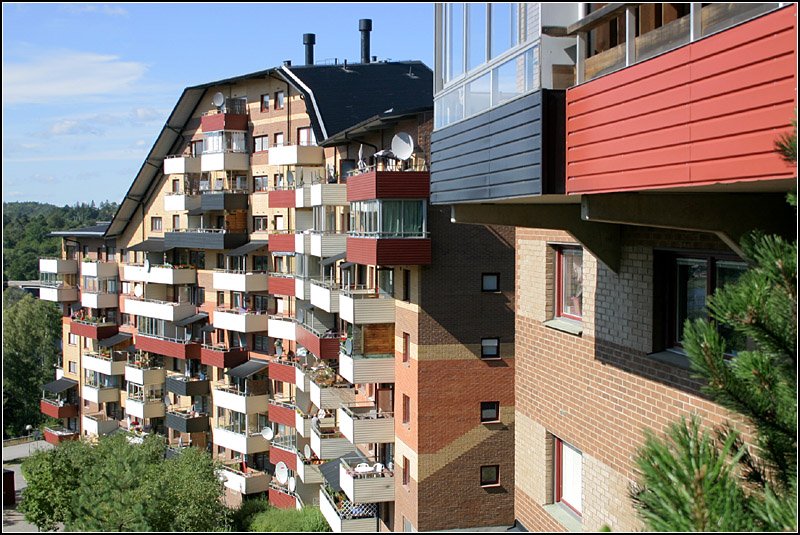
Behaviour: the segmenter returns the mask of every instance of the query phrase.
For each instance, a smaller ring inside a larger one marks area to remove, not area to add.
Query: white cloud
[[[40,53],[22,62],[4,62],[2,71],[3,79],[3,104],[40,103],[57,103],[69,98],[97,95],[115,94],[132,90],[134,83],[141,79],[147,69],[145,64],[132,61],[123,61],[117,56],[67,50],[61,50],[47,53]]]
[[[91,134],[96,135],[102,132],[101,130],[93,126],[90,121],[85,121],[71,120],[62,120],[55,123],[49,128],[48,133],[55,136],[66,135],[70,135]]]
[[[87,134],[96,135],[102,134],[110,128],[118,128],[122,125],[141,126],[151,123],[160,123],[166,120],[168,111],[145,107],[138,107],[126,113],[105,113],[61,118],[50,125],[42,135],[49,136],[83,135]]]
[[[65,5],[60,8],[61,11],[73,14],[94,13],[98,13],[111,16],[128,16],[128,11],[119,6],[88,4],[74,4],[72,5]]]

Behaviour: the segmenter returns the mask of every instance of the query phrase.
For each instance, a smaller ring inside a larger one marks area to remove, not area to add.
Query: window
[[[270,98],[269,94],[264,94],[262,95],[261,96],[261,102],[260,111],[263,112],[268,112],[269,110]]]
[[[555,438],[555,502],[563,504],[580,516],[582,512],[582,454],[577,449],[557,438]]]
[[[495,422],[499,421],[499,401],[490,401],[488,402],[481,402],[481,414],[480,418],[482,423],[491,422]]]
[[[203,134],[203,153],[206,154],[228,152],[234,152],[243,153],[247,152],[246,139],[246,133],[239,131],[216,131]]]
[[[253,256],[253,271],[258,272],[269,272],[269,256]]]
[[[284,107],[284,93],[283,91],[279,91],[275,93],[275,109],[283,109]]]
[[[173,179],[171,183],[172,185],[172,190],[171,188],[172,193],[178,193],[180,190],[180,180],[178,179]]]
[[[162,218],[160,217],[151,217],[151,231],[162,231]]]
[[[499,292],[499,273],[483,273],[482,276],[482,292]]]
[[[253,216],[253,232],[264,231],[268,231],[268,216]]]
[[[224,292],[219,291],[218,293],[217,291],[217,306],[221,306],[224,305]]]
[[[274,134],[274,146],[278,147],[284,145],[284,134],[281,132]]]
[[[410,463],[407,457],[402,457],[403,474],[402,479],[402,484],[405,486],[409,486],[410,482]]]
[[[480,486],[490,486],[499,485],[499,465],[489,465],[485,466],[481,466],[480,471]]]
[[[197,141],[193,141],[191,144],[191,153],[193,157],[198,157],[202,155],[203,151],[203,143],[202,139]]]
[[[582,262],[582,249],[577,247],[559,247],[556,251],[556,316],[580,321],[582,317],[582,277],[583,273]]]
[[[403,301],[407,302],[411,302],[411,271],[408,269],[403,269]]]
[[[217,261],[216,265],[217,269],[225,269],[225,255],[222,253],[217,253]]]
[[[73,346],[78,344],[79,337],[75,334],[69,333],[68,344]]]
[[[268,191],[269,187],[269,176],[253,176],[254,184],[254,191],[261,192]]]
[[[77,362],[75,361],[68,361],[68,369],[69,373],[76,374],[77,374]]]
[[[481,338],[481,358],[487,359],[492,358],[499,358],[499,338]]]
[[[427,236],[427,222],[426,203],[422,200],[371,200],[350,202],[350,234],[358,236],[393,237],[402,238]]]
[[[403,333],[403,343],[402,362],[405,363],[409,362],[410,350],[410,333]]]
[[[402,424],[410,424],[410,397],[404,394],[402,396]]]
[[[302,146],[307,146],[316,145],[316,141],[312,129],[309,127],[302,128],[297,128],[297,134],[298,144]]]
[[[178,215],[173,215],[172,218],[172,226],[173,230],[176,230],[180,228],[180,216]]]
[[[260,152],[267,151],[269,147],[269,135],[259,136],[254,137],[254,152]]]

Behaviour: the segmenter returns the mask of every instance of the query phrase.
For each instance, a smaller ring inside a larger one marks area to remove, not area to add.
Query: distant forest
[[[66,230],[91,226],[100,221],[110,221],[117,210],[117,203],[102,202],[98,207],[93,201],[89,204],[83,203],[60,207],[49,204],[34,202],[3,202],[3,280],[38,280],[38,258],[49,256],[58,256],[60,249],[60,238],[47,236],[51,231]]]

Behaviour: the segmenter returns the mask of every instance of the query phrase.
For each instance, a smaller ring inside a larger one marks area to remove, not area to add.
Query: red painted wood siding
[[[270,379],[276,380],[288,383],[294,384],[296,377],[296,371],[294,366],[283,364],[277,361],[273,361],[269,363],[268,371],[268,375]],[[292,425],[294,427],[294,421]]]
[[[86,324],[75,322],[70,322],[70,333],[76,335],[99,340],[108,338],[118,333],[118,326],[114,325],[98,327],[97,325]]]
[[[594,193],[683,186],[696,186],[739,181],[782,179],[796,177],[796,170],[784,162],[774,151],[774,143],[781,133],[788,132],[797,104],[797,76],[796,63],[797,9],[794,5],[693,43],[663,55],[567,90],[567,193]]]
[[[66,404],[60,407],[44,400],[40,400],[40,412],[45,415],[59,419],[63,418],[76,417],[78,416],[78,409],[77,405]]]
[[[276,464],[282,460],[290,470],[296,470],[296,462],[297,458],[295,453],[272,446],[271,445],[269,452],[269,458],[271,464]],[[270,405],[270,410],[272,410],[274,406]]]
[[[201,364],[222,368],[228,368],[240,365],[248,359],[248,351],[239,349],[233,349],[226,351],[219,351],[205,348],[201,348],[200,353]]]
[[[295,427],[295,411],[283,406],[270,403],[267,416],[269,421],[278,423],[293,428]]]
[[[302,324],[298,323],[298,327],[296,331],[297,343],[303,346],[316,356],[323,359],[329,359],[338,358],[340,345],[340,338],[321,338],[311,331],[305,328]]]
[[[347,261],[367,265],[423,265],[431,263],[431,240],[426,238],[370,238],[348,237],[346,249]]]
[[[377,199],[417,199],[428,198],[430,194],[430,174],[426,172],[401,172],[373,171],[368,173],[352,176],[347,179],[347,202]]]
[[[269,277],[268,282],[269,293],[276,295],[295,296],[295,278],[277,277]]]
[[[137,335],[135,339],[135,347],[141,350],[181,359],[196,359],[200,358],[200,344],[196,343],[183,344],[144,336]]]
[[[295,252],[295,237],[294,233],[284,233],[282,234],[270,234],[268,240],[268,251],[273,252]]]
[[[201,126],[202,132],[208,132],[224,130],[235,130],[240,131],[248,129],[248,120],[247,115],[226,113],[219,113],[217,114],[201,116]]]
[[[294,208],[296,203],[296,195],[295,190],[274,190],[268,192],[268,208]]]
[[[296,508],[296,501],[294,497],[269,488],[268,495],[269,503],[274,506],[283,509]]]

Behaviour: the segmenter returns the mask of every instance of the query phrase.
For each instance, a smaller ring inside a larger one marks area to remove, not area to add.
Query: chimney
[[[308,34],[303,34],[303,43],[305,46],[305,65],[314,65],[314,56],[315,34],[311,33],[306,33]]]
[[[283,65],[288,67],[291,66],[292,62],[291,60],[284,60],[283,63]]]
[[[361,33],[361,63],[370,63],[370,33],[372,29],[372,19],[359,19],[359,30]]]

